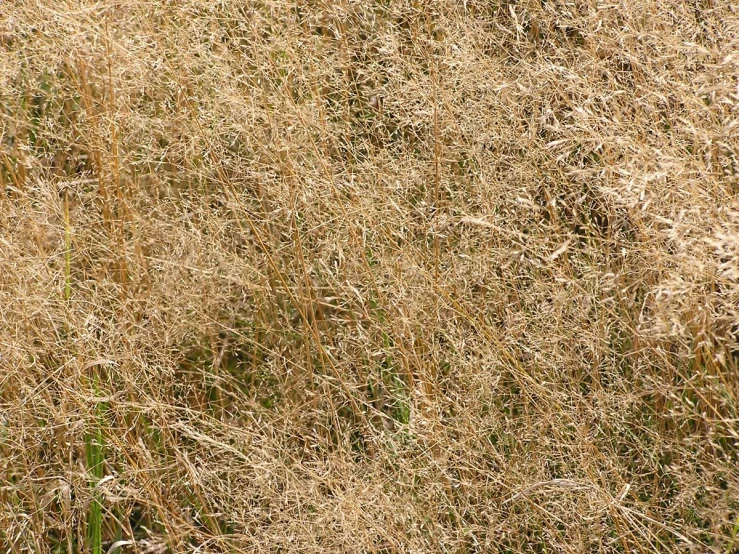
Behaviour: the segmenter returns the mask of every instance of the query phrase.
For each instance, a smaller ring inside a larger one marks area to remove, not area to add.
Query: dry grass
[[[0,548],[1,552],[332,552],[341,553],[602,552],[739,552],[739,203],[739,9],[728,0],[532,0],[468,1],[5,0],[0,5]]]

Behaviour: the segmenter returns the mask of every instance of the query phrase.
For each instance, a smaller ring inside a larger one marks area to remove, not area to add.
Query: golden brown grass
[[[739,552],[739,203],[739,8],[725,0],[532,0],[468,1],[4,0],[0,7],[0,552],[411,552]]]

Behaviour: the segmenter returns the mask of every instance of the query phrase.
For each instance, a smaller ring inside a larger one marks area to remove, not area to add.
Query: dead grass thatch
[[[739,9],[725,0],[282,1],[6,0],[0,4],[0,544],[1,552],[316,552],[355,553],[590,552],[737,552],[739,548],[739,202]]]

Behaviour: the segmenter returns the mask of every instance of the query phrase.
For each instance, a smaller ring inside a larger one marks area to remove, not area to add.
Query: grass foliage
[[[725,0],[336,0],[36,0],[4,0],[0,13],[0,552],[328,552],[343,553],[606,552],[739,552],[739,8]]]

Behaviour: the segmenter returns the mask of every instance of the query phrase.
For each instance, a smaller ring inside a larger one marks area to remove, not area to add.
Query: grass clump
[[[587,0],[284,2],[37,1],[0,4],[0,549],[4,552],[625,552],[736,552],[739,523],[739,319],[738,11],[729,2],[632,0],[608,4]]]

